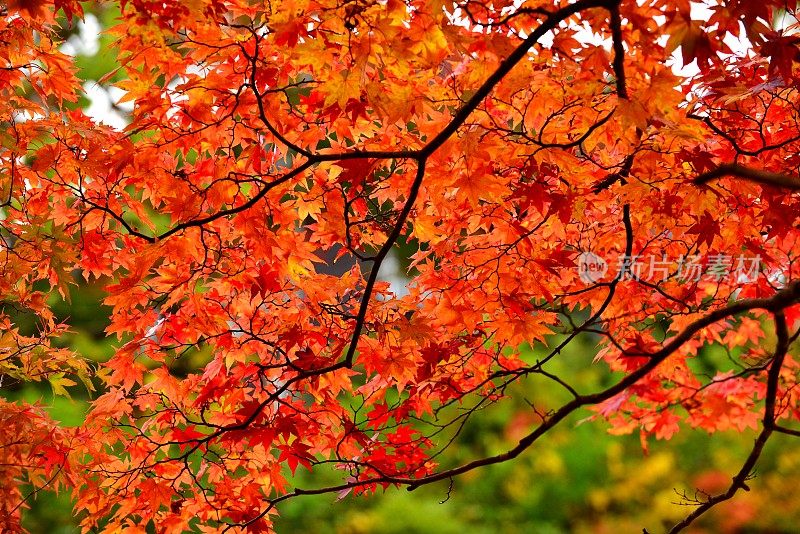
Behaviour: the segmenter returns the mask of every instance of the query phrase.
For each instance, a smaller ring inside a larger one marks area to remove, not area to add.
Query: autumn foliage
[[[613,432],[667,440],[683,426],[714,431],[756,429],[757,442],[726,490],[700,499],[674,531],[745,487],[766,441],[775,433],[800,435],[799,359],[791,348],[800,328],[800,197],[800,41],[793,0],[706,0],[702,15],[686,0],[466,1],[396,0],[136,0],[120,2],[121,20],[113,29],[122,102],[133,104],[128,127],[117,130],[88,117],[77,104],[82,88],[73,59],[60,49],[60,30],[81,19],[82,7],[75,0],[20,0],[0,7],[0,299],[0,376],[6,384],[48,380],[55,394],[92,390],[91,409],[80,427],[59,426],[41,406],[0,400],[0,530],[16,531],[31,491],[68,491],[85,530],[268,532],[282,501],[310,493],[366,494],[395,485],[411,489],[516,457],[573,412],[605,422]],[[447,454],[465,420],[484,405],[504,401],[511,382],[557,382],[570,401],[537,407],[518,445],[505,452],[448,468]],[[58,341],[71,326],[50,309],[79,280],[102,283],[111,312],[107,334],[118,341],[114,356],[97,368]],[[571,342],[583,335],[597,336],[595,364],[616,371],[606,389],[582,392],[548,368]],[[392,291],[380,268],[399,246],[410,252],[407,291]],[[709,343],[726,347],[739,370],[709,374],[692,363]],[[341,474],[339,485],[296,487],[294,473],[332,466]],[[608,274],[587,279],[578,260],[585,252],[607,261]],[[204,367],[178,372],[181,357],[204,354]],[[520,356],[524,343],[543,348],[536,360]],[[34,333],[16,326],[21,315],[36,317]],[[685,276],[689,257],[697,263],[699,276]]]

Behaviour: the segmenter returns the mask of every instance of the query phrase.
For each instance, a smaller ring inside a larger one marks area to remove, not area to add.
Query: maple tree
[[[0,169],[2,322],[0,372],[6,382],[48,381],[57,395],[81,386],[96,393],[82,426],[59,426],[41,406],[0,400],[0,523],[16,531],[31,488],[70,490],[84,529],[269,532],[280,502],[311,493],[365,494],[394,485],[411,489],[515,458],[574,412],[607,421],[612,431],[668,440],[682,425],[710,431],[756,429],[752,451],[723,493],[702,496],[674,533],[747,486],[766,441],[775,433],[799,436],[798,360],[790,348],[799,332],[800,78],[795,0],[707,0],[701,17],[688,0],[532,0],[511,2],[396,0],[191,0],[120,2],[121,23],[112,29],[119,68],[109,74],[133,108],[127,128],[115,129],[89,118],[77,103],[82,91],[74,60],[60,48],[61,31],[83,15],[75,0],[15,0],[2,7],[0,50]],[[535,419],[514,448],[454,467],[439,466],[468,418],[488,404],[502,402],[513,382],[558,384],[570,399],[557,406],[532,407]],[[119,341],[114,356],[97,368],[58,342],[70,325],[52,312],[53,301],[68,298],[76,275],[103,283],[111,317],[106,333]],[[566,347],[583,334],[597,336],[596,364],[614,371],[615,382],[598,391],[581,391],[548,369]],[[757,258],[755,276],[681,276],[688,256],[697,256],[707,274],[715,258]],[[411,251],[407,292],[395,292],[380,276],[381,267],[400,244]],[[726,347],[736,368],[710,375],[693,363],[709,343]],[[338,486],[296,487],[294,473],[330,465],[342,474]],[[612,265],[608,275],[586,279],[575,263],[587,251]],[[629,263],[634,258],[657,257],[664,276],[648,280]],[[179,371],[179,359],[199,352],[207,361],[199,370]],[[544,348],[535,361],[520,355],[523,343]],[[35,333],[17,327],[20,315],[36,317]],[[351,266],[339,275],[325,269],[332,257]],[[697,65],[698,74],[679,75],[675,62]]]

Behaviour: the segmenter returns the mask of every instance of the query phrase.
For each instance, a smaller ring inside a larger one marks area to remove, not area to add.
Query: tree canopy
[[[800,333],[800,177],[800,33],[793,0],[499,0],[270,0],[137,0],[118,2],[119,23],[111,29],[115,64],[97,83],[115,86],[129,112],[126,127],[113,127],[85,112],[83,69],[62,43],[84,12],[76,0],[10,0],[0,11],[0,377],[5,385],[45,381],[58,396],[83,388],[92,392],[91,407],[79,427],[59,424],[42,405],[0,399],[0,524],[14,532],[31,494],[44,490],[69,491],[85,531],[269,532],[281,502],[309,494],[355,495],[440,482],[459,485],[458,475],[516,458],[572,414],[648,440],[668,439],[682,428],[756,430],[757,439],[725,491],[699,495],[673,533],[747,486],[766,442],[776,433],[800,436],[799,358],[791,346]],[[533,389],[552,382],[564,393],[545,405],[531,404],[518,445],[453,466],[447,458],[466,422],[485,406],[506,401],[515,382]],[[54,313],[79,281],[101,284],[109,316],[105,334],[116,339],[114,355],[98,366],[61,341],[70,329],[70,317]],[[596,348],[586,361],[611,370],[611,382],[586,392],[555,362],[578,338],[590,336]],[[731,365],[711,370],[697,362],[709,344],[725,348]],[[409,273],[406,287],[391,286],[380,270],[399,258]],[[313,484],[315,473],[330,466],[341,474],[338,485]],[[311,485],[297,485],[297,471],[309,471]],[[181,365],[190,356],[203,361],[197,368]]]

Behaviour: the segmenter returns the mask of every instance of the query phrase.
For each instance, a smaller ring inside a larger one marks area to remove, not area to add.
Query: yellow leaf
[[[294,256],[290,256],[288,260],[288,270],[290,278],[294,281],[297,282],[306,277],[311,271],[313,267],[308,260],[304,260]]]
[[[74,381],[65,377],[63,372],[49,376],[49,379],[54,395],[61,395],[70,398],[68,391],[64,388],[76,385]]]
[[[345,70],[340,73],[339,76],[327,82],[323,85],[322,90],[326,95],[324,103],[326,108],[336,102],[342,110],[351,98],[357,99],[360,95],[360,87],[356,80],[356,76],[351,75],[350,71]]]

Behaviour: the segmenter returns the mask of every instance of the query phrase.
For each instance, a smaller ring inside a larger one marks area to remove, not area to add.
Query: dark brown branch
[[[776,424],[774,427],[775,432],[776,432],[796,437],[800,437],[800,430],[792,429]]]
[[[732,176],[756,183],[788,189],[792,191],[800,191],[800,177],[776,173],[759,169],[755,169],[736,164],[723,164],[715,169],[698,175],[693,181],[697,184],[704,184],[726,176]]]
[[[621,17],[619,11],[619,5],[615,4],[609,10],[611,15],[610,22],[610,26],[612,33],[612,37],[614,56],[612,65],[614,72],[618,97],[627,100],[629,96],[627,91],[626,78],[624,67],[624,58],[625,54],[622,33]]]
[[[312,154],[302,147],[291,142],[277,130],[268,118],[264,107],[263,96],[259,91],[257,86],[256,77],[259,47],[258,44],[258,37],[256,32],[251,32],[256,40],[254,48],[254,53],[251,59],[251,72],[250,79],[248,84],[255,97],[258,110],[258,114],[261,121],[270,133],[280,142],[290,149],[304,156],[308,157]],[[244,47],[241,51],[245,54]]]
[[[138,233],[134,234],[150,242],[166,238],[187,228],[206,224],[222,217],[240,212],[250,208],[266,195],[269,190],[289,180],[317,163],[347,159],[376,158],[386,159],[407,158],[415,159],[421,164],[456,132],[479,105],[518,63],[526,56],[531,48],[548,32],[555,29],[559,24],[573,15],[586,9],[604,7],[610,10],[618,4],[618,0],[580,0],[553,13],[516,48],[483,83],[472,96],[456,113],[450,122],[420,150],[382,151],[354,151],[341,154],[313,154],[295,145],[279,134],[268,120],[260,98],[256,98],[259,108],[260,118],[270,132],[282,143],[308,159],[303,164],[280,179],[273,182],[261,190],[258,194],[242,205],[215,213],[202,218],[184,222],[153,238]],[[248,86],[258,95],[257,87],[252,83]]]
[[[410,491],[421,486],[449,478],[486,466],[505,462],[517,457],[542,436],[571,414],[584,406],[595,405],[611,398],[627,389],[649,374],[701,330],[725,318],[758,309],[771,311],[781,317],[780,311],[800,300],[800,281],[794,281],[771,297],[743,300],[709,313],[689,325],[680,333],[675,336],[657,352],[638,354],[649,358],[646,364],[626,376],[614,385],[597,393],[580,396],[565,404],[530,433],[521,439],[517,445],[504,453],[472,461],[458,467],[417,479],[390,477],[380,477],[327,488],[309,490],[299,489],[276,500],[284,500],[294,495],[321,493],[336,491],[374,483],[387,483],[407,486]],[[779,342],[778,355],[785,352],[782,348],[784,343]],[[777,386],[777,376],[773,381],[776,385],[767,387],[772,392]],[[774,401],[767,403],[770,410],[774,410]],[[773,361],[770,373],[776,373],[780,371],[771,371],[776,367]],[[775,361],[783,361],[777,355]]]
[[[246,202],[238,206],[220,211],[216,213],[198,219],[194,219],[177,225],[155,238],[157,240],[163,239],[190,227],[201,226],[225,216],[236,214],[246,210],[252,207],[265,196],[272,189],[290,180],[312,166],[312,162],[309,160],[283,176],[265,185],[251,198]]]
[[[589,318],[575,329],[545,357],[529,367],[521,369],[517,372],[523,373],[528,372],[539,372],[545,364],[558,354],[579,334],[586,331],[600,319],[614,298],[617,286],[622,279],[624,273],[620,273],[620,275],[614,278],[608,285],[608,292],[603,302]],[[633,256],[633,249],[634,239],[633,230],[630,213],[630,205],[626,203],[623,207],[622,219],[625,230],[625,246],[624,257],[629,258]]]
[[[726,491],[709,498],[690,514],[670,530],[670,534],[676,534],[684,529],[697,519],[719,503],[729,500],[741,489],[749,491],[747,483],[767,441],[775,430],[776,408],[778,384],[782,367],[789,345],[789,338],[785,316],[782,311],[776,311],[774,315],[776,332],[778,341],[773,358],[768,371],[766,395],[762,429],[755,441],[750,453],[738,473],[733,477],[732,482]]]
[[[714,123],[710,117],[699,115],[691,112],[687,117],[704,123],[715,133],[731,144],[736,153],[741,155],[755,157],[765,152],[779,149],[785,147],[790,144],[800,141],[800,135],[789,138],[778,143],[770,144],[765,144],[761,147],[757,149],[746,149],[740,146],[736,139],[729,133],[725,131]]]
[[[764,420],[770,422],[758,437],[752,451],[739,474],[734,478],[735,492],[741,488],[747,488],[746,482],[769,436],[773,432],[775,399],[779,375],[789,342],[785,327],[785,319],[781,310],[800,299],[800,281],[795,281],[771,297],[744,300],[715,311],[697,320],[651,356],[647,364],[627,376],[615,385],[595,394],[577,397],[555,412],[531,433],[521,439],[518,445],[505,453],[473,461],[459,467],[418,479],[412,479],[384,476],[332,486],[308,489],[299,488],[269,501],[269,505],[256,516],[247,522],[227,525],[225,531],[238,526],[246,526],[267,514],[280,502],[299,496],[325,494],[343,491],[361,486],[378,483],[405,485],[409,491],[421,486],[454,477],[477,468],[507,461],[516,457],[566,417],[581,407],[598,403],[613,397],[637,382],[653,370],[670,355],[702,329],[730,316],[756,309],[770,310],[775,314],[778,337],[778,346],[769,371],[768,390]]]
[[[633,166],[634,154],[630,154],[625,158],[619,171],[611,174],[599,182],[593,187],[592,192],[596,194],[610,187],[619,181],[624,185],[628,176],[629,176]]]
[[[407,219],[418,195],[425,173],[425,160],[419,162],[415,178],[411,186],[406,200],[391,233],[381,248],[373,259],[373,264],[369,274],[356,318],[356,322],[347,352],[344,359],[344,365],[348,367],[352,365],[358,341],[364,326],[366,314],[379,273],[380,268],[383,262],[400,236],[405,225]]]
[[[436,151],[448,138],[452,136],[469,116],[491,92],[498,83],[527,55],[529,51],[544,35],[558,27],[561,22],[585,9],[604,7],[611,9],[619,1],[599,0],[581,0],[561,9],[549,16],[510,54],[502,61],[498,67],[475,92],[472,96],[458,111],[451,122],[430,141],[420,152],[420,156],[424,158]]]

